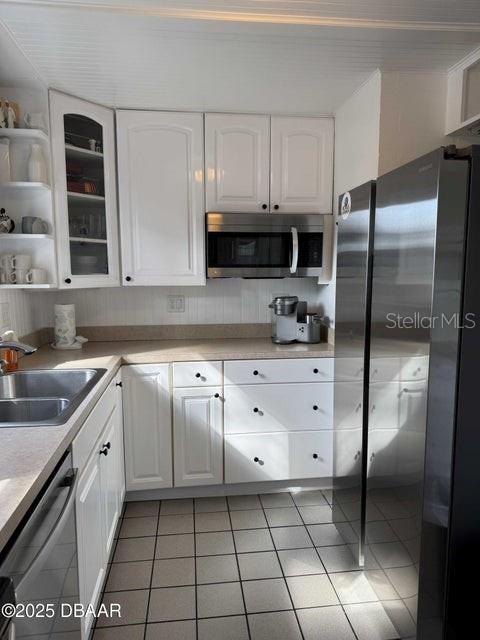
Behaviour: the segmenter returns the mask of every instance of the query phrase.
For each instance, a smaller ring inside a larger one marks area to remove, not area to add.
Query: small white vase
[[[10,158],[10,140],[6,138],[0,138],[0,184],[8,183],[11,179]]]
[[[28,164],[28,177],[29,181],[47,183],[47,169],[45,159],[40,145],[35,143],[31,145],[31,149]]]

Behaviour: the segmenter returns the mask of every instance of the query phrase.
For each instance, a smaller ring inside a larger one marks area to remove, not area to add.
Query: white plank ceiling
[[[0,19],[38,72],[48,85],[91,100],[116,107],[311,113],[332,113],[376,68],[405,71],[444,71],[480,44],[480,0],[352,0],[334,1],[202,0],[118,0],[111,2],[64,0],[13,1],[0,3]]]

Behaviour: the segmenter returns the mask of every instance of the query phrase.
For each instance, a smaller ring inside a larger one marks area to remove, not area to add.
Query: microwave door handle
[[[298,260],[299,249],[298,238],[298,233],[297,228],[292,226],[291,228],[292,238],[292,258],[289,272],[293,274],[297,272]]]
[[[70,486],[67,498],[61,512],[53,528],[41,549],[16,587],[17,600],[21,600],[23,595],[28,589],[28,587],[38,575],[44,565],[46,560],[51,553],[58,541],[64,529],[65,525],[73,512],[75,505],[76,492],[79,478],[77,469],[72,469],[72,474],[70,478]]]

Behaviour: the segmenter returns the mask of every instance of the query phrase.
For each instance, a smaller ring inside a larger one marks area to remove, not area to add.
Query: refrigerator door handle
[[[297,228],[292,226],[291,228],[292,238],[292,258],[289,272],[293,274],[297,272],[298,260],[299,251],[298,238],[298,233]]]

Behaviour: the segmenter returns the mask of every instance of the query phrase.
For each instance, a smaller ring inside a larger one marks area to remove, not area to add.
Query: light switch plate
[[[167,295],[167,312],[172,313],[185,313],[185,295]]]

